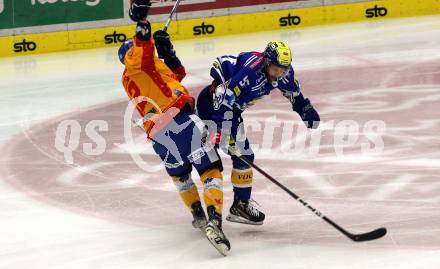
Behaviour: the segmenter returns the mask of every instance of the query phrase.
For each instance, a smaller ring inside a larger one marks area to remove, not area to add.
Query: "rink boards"
[[[355,3],[308,7],[255,13],[173,21],[169,30],[174,40],[211,37],[235,34],[283,29],[294,29],[302,27],[358,21],[369,21],[388,18],[393,18],[440,14],[440,0],[389,0],[387,1],[370,1]],[[134,34],[134,25],[101,28],[32,34],[0,37],[0,56],[9,56],[72,50],[96,48],[110,46],[116,46]],[[164,23],[153,23],[153,31],[162,28]]]

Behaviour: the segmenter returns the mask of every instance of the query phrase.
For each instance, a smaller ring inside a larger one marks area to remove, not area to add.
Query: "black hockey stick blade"
[[[387,231],[386,228],[380,228],[373,231],[367,233],[359,234],[356,235],[352,234],[349,236],[351,240],[355,241],[356,242],[370,241],[373,240],[378,239],[386,235]]]

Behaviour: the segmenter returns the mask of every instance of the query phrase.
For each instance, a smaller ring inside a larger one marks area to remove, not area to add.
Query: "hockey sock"
[[[196,202],[201,200],[200,199],[197,188],[196,186],[191,178],[191,174],[189,174],[182,177],[178,177],[172,176],[173,181],[183,201],[187,207],[191,210],[191,205]]]
[[[221,215],[223,206],[223,178],[221,173],[219,169],[215,168],[214,169],[210,169],[204,172],[201,176],[201,180],[204,186],[204,198],[206,209],[210,206],[214,206],[217,213]]]
[[[237,200],[249,200],[251,195],[253,178],[253,173],[252,168],[242,169],[237,169],[233,168],[232,170],[231,177],[231,181],[233,186],[234,194],[234,199]]]

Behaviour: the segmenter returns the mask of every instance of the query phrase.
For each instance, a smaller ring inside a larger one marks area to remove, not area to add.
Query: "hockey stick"
[[[163,31],[167,32],[168,29],[172,19],[172,17],[176,11],[179,4],[181,0],[177,0],[173,7],[173,8],[168,18],[165,26],[163,30]]]
[[[353,234],[349,232],[340,226],[324,215],[301,198],[271,176],[255,164],[249,161],[242,155],[235,154],[238,152],[233,152],[234,154],[244,162],[259,172],[276,185],[282,189],[286,192],[293,198],[299,202],[304,206],[312,211],[316,215],[321,218],[340,232],[352,240],[356,242],[368,241],[378,239],[384,236],[387,232],[386,228],[380,228],[373,231],[361,234]]]
[[[258,166],[252,162],[251,162],[232,148],[229,148],[231,152],[241,160],[256,170],[276,185],[286,192],[293,198],[299,202],[304,206],[310,210],[317,216],[321,218],[340,232],[350,239],[355,242],[359,242],[375,240],[385,236],[387,232],[386,228],[379,228],[370,232],[359,234],[353,234],[349,232],[324,215],[319,211],[308,203],[303,199],[294,193],[263,170]],[[134,125],[144,130],[141,119],[137,121],[133,121]]]

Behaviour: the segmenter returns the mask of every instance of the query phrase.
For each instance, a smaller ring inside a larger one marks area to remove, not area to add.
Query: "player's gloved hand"
[[[310,128],[314,129],[318,128],[320,121],[320,117],[319,115],[312,105],[309,99],[305,98],[301,108],[298,112],[301,118],[304,122],[308,128]]]
[[[222,135],[221,132],[214,132],[210,134],[210,139],[215,148],[217,149],[221,148],[226,154],[238,155],[237,156],[241,155],[239,148],[237,147],[235,139],[228,135],[225,139]]]
[[[148,41],[151,37],[151,26],[149,22],[147,21],[141,21],[143,22],[138,22],[136,28],[136,37],[140,40],[144,41]]]
[[[230,138],[228,142],[227,149],[227,153],[225,150],[225,153],[232,155],[239,156],[243,155],[242,154],[240,150],[240,149],[236,143],[236,141],[232,138]]]
[[[168,33],[162,30],[157,30],[153,35],[154,41],[155,39],[155,44],[159,58],[164,59],[170,59],[176,57],[176,53],[171,42],[171,41],[170,37]]]
[[[129,17],[135,22],[137,22],[145,20],[147,16],[151,6],[151,0],[132,0],[129,10]]]
[[[217,150],[220,146],[220,145],[222,138],[221,132],[211,132],[209,138],[211,142]]]

